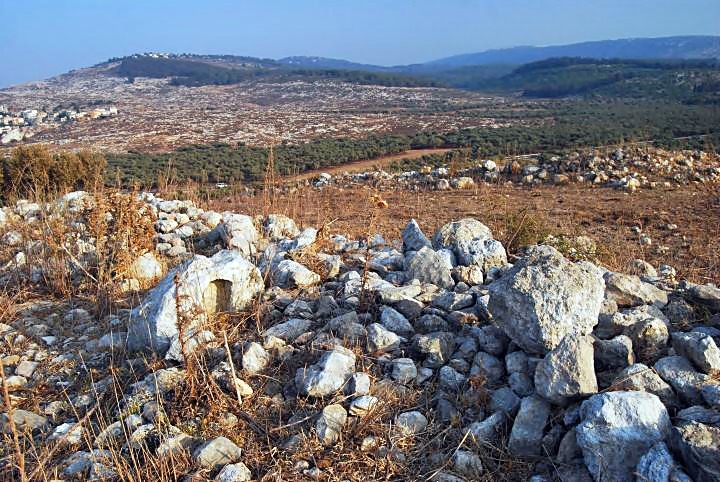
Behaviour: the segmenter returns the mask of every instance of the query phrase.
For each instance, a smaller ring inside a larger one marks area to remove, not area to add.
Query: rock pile
[[[508,159],[501,168],[493,160],[480,160],[470,167],[452,173],[447,167],[433,168],[426,166],[417,170],[394,173],[382,171],[371,171],[359,173],[347,173],[334,177],[324,172],[312,182],[313,186],[320,188],[332,185],[347,187],[358,185],[372,185],[378,187],[404,188],[410,190],[430,190],[471,189],[479,183],[494,183],[503,182],[532,186],[545,184],[562,185],[570,183],[586,183],[598,186],[620,189],[632,192],[638,189],[648,189],[693,183],[716,183],[720,181],[720,163],[704,151],[668,151],[646,148],[615,149],[611,154],[595,151],[573,152],[563,156],[545,155],[524,156],[516,159]]]
[[[57,461],[57,473],[69,480],[108,480],[118,477],[117,457],[130,457],[138,447],[159,458],[186,452],[194,469],[227,481],[261,479],[271,470],[246,456],[245,437],[203,435],[200,419],[179,420],[172,408],[179,392],[186,392],[197,359],[228,396],[250,412],[261,399],[288,417],[264,442],[296,455],[291,478],[321,478],[328,465],[302,455],[307,443],[372,453],[374,457],[409,465],[407,440],[434,441],[421,460],[438,481],[473,480],[490,476],[490,445],[526,461],[533,480],[717,480],[720,473],[720,289],[711,285],[696,285],[652,272],[641,277],[611,272],[585,261],[572,262],[551,246],[534,246],[510,265],[505,249],[483,222],[468,218],[449,223],[428,238],[413,219],[395,244],[377,238],[355,241],[334,235],[321,251],[314,228],[299,229],[291,219],[278,215],[255,219],[238,214],[203,211],[186,202],[160,200],[149,195],[142,197],[156,221],[156,254],[143,254],[137,270],[155,276],[167,259],[179,261],[135,306],[97,321],[86,309],[55,302],[31,302],[8,324],[0,325],[5,383],[13,397],[14,411],[4,406],[0,428],[8,433],[14,427],[39,444],[65,444],[68,448]],[[107,393],[119,401],[100,427],[90,416]],[[134,375],[135,382],[122,385],[112,376],[89,378],[111,367]],[[223,326],[211,323],[216,314],[253,312],[252,322],[233,318]],[[33,405],[22,397],[42,387],[45,396]],[[383,429],[358,436],[359,428],[369,421]],[[35,207],[17,205],[13,215],[28,216]],[[231,409],[223,417],[231,427],[241,423]],[[239,330],[246,336],[239,341],[231,337]],[[146,364],[139,352],[154,358]]]

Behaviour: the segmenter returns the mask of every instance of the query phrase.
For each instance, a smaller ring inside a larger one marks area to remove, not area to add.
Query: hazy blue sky
[[[0,86],[48,77],[71,69],[97,63],[111,57],[146,51],[209,53],[225,53],[275,58],[293,55],[318,55],[386,65],[421,62],[455,54],[520,45],[547,45],[599,39],[690,34],[720,34],[720,0],[324,0],[0,0]]]

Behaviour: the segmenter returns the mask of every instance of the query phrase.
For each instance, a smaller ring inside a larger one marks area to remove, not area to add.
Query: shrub
[[[73,190],[97,188],[102,182],[104,172],[107,162],[101,154],[85,150],[77,152],[65,152],[53,154],[44,145],[29,145],[15,148],[10,158],[3,161],[3,192],[5,200],[17,198],[45,198]]]

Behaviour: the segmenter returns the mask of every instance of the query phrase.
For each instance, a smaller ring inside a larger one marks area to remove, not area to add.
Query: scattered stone
[[[322,356],[317,364],[304,368],[298,368],[295,378],[295,383],[300,393],[306,395],[317,397],[327,396],[342,388],[355,371],[355,355],[350,351],[341,347],[337,347],[331,351],[326,353]]]
[[[340,404],[333,404],[324,408],[316,423],[316,430],[319,440],[325,445],[333,445],[340,437],[347,418],[347,412]]]
[[[632,307],[647,304],[651,304],[661,308],[665,306],[668,302],[667,293],[651,284],[642,281],[638,276],[615,273],[608,272],[605,276],[605,280],[608,296],[616,302],[619,307]]]
[[[192,456],[194,461],[202,468],[212,469],[239,461],[241,456],[241,449],[235,443],[224,437],[217,437],[198,446],[193,452]]]
[[[399,414],[395,419],[395,426],[400,434],[407,437],[416,435],[424,431],[428,424],[427,418],[421,413],[417,411],[411,411]]]

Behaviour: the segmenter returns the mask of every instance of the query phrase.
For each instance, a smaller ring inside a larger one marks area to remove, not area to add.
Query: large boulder
[[[547,246],[537,246],[530,251],[529,256],[519,261],[503,276],[489,286],[490,297],[488,306],[495,322],[517,344],[528,353],[543,354],[557,347],[565,336],[571,334],[589,334],[597,323],[605,288],[603,280],[598,271],[588,263],[572,263],[554,248]]]
[[[535,372],[535,386],[538,394],[556,404],[563,405],[575,398],[597,393],[598,387],[594,367],[593,340],[591,336],[585,335],[567,335],[555,349],[548,353],[538,365]]]
[[[665,407],[657,396],[648,393],[631,391],[632,392],[610,392],[595,395],[582,403],[580,410],[581,422],[576,428],[577,445],[581,448],[585,462],[591,474],[596,481],[635,481],[633,473],[641,458],[649,449],[666,438],[671,428],[670,419]]]
[[[417,279],[423,283],[430,283],[446,289],[450,289],[454,287],[454,282],[451,275],[452,266],[442,254],[427,247],[423,247],[418,251],[414,253],[410,253],[405,257],[404,268],[408,279]]]
[[[178,320],[178,307],[184,319],[184,329],[189,330],[199,327],[209,314],[226,311],[238,311],[246,308],[263,289],[263,283],[259,270],[237,251],[222,250],[210,258],[198,255],[174,269],[153,289],[148,294],[141,304],[132,311],[129,325],[127,344],[130,350],[149,350],[162,355],[167,351],[179,331]]]
[[[488,227],[479,221],[473,218],[464,218],[458,221],[448,223],[437,230],[433,237],[432,243],[435,249],[451,249],[455,251],[458,246],[469,242],[476,239],[492,239],[492,232]]]

